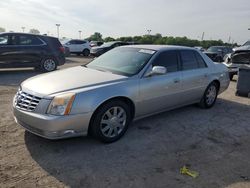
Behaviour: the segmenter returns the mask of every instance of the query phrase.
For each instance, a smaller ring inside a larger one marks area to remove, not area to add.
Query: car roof
[[[1,36],[2,34],[13,35],[25,35],[34,36],[45,37],[52,38],[56,39],[56,37],[48,36],[48,35],[34,34],[29,33],[15,32],[2,32],[1,34],[0,32]]]
[[[122,46],[125,48],[130,47],[135,48],[139,48],[152,50],[156,51],[167,50],[181,50],[179,49],[188,50],[195,50],[194,48],[182,46],[172,45],[130,45],[126,46]]]

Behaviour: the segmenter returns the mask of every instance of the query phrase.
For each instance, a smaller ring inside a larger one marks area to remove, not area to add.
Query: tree
[[[30,29],[29,33],[34,34],[40,34],[40,31],[36,29],[32,28],[34,29]]]
[[[102,34],[98,32],[96,32],[87,39],[90,41],[103,41],[102,36]]]
[[[7,31],[5,29],[5,28],[0,27],[0,33],[3,32]]]
[[[106,42],[116,41],[115,40],[115,39],[111,37],[107,37],[103,40]]]

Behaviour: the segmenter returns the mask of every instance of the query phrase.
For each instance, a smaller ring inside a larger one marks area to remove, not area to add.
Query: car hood
[[[97,70],[91,69],[81,66],[70,68],[40,75],[30,78],[23,82],[21,85],[22,90],[30,94],[37,95],[41,97],[52,95],[58,93],[87,87],[96,86],[103,84],[108,84],[108,83],[121,81],[127,79],[128,77],[120,75],[113,74],[109,72],[104,72]]]
[[[236,52],[237,51],[248,51],[249,50],[250,52],[250,46],[249,45],[243,46],[235,48],[232,50]]]
[[[215,54],[220,54],[217,52],[211,52],[207,51],[203,53],[208,54],[212,54],[210,55]]]

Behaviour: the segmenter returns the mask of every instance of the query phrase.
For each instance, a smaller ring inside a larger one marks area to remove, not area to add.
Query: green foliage
[[[0,33],[3,32],[7,31],[5,29],[5,28],[0,27]]]
[[[40,31],[36,29],[32,28],[34,29],[30,29],[29,33],[34,34],[40,34]]]
[[[104,42],[108,42],[115,41],[115,39],[111,37],[106,37],[104,40]]]
[[[231,44],[225,43],[221,40],[207,40],[201,41],[193,39],[190,39],[184,36],[185,37],[177,37],[167,36],[163,36],[159,33],[158,33],[154,35],[134,36],[135,37],[128,36],[124,37],[120,37],[116,39],[109,37],[105,38],[104,41],[106,42],[115,41],[113,40],[128,42],[133,42],[141,44],[153,44],[172,45],[176,45],[193,47],[196,46],[201,46],[204,48],[208,48],[211,46],[235,46],[238,44]],[[94,40],[101,40],[102,42],[102,36],[101,34],[96,32],[93,36],[92,34],[89,39]]]
[[[103,41],[102,36],[102,34],[98,32],[96,32],[87,39],[90,41]]]

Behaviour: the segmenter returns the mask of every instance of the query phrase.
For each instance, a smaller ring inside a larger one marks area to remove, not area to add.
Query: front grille
[[[28,111],[34,111],[35,109],[39,103],[41,99],[41,98],[35,96],[24,92],[20,90],[19,90],[16,95],[15,100],[15,106],[20,109]]]

